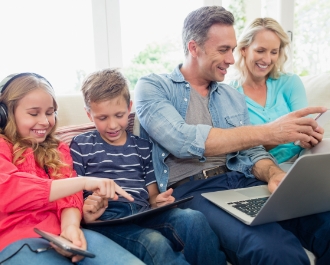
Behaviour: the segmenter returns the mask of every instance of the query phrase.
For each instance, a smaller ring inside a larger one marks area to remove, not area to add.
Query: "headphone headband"
[[[35,73],[27,72],[23,72],[25,73],[12,74],[3,79],[0,83],[0,95],[2,95],[10,83],[17,78],[24,76],[33,76],[37,78],[45,80],[49,85],[52,89],[54,89],[53,88],[49,81],[45,78]],[[7,123],[8,116],[8,112],[7,107],[4,103],[0,101],[0,128],[3,129],[4,129]]]
[[[50,86],[52,89],[52,86],[48,80],[42,76],[35,73],[29,72],[25,72],[21,73],[17,73],[9,75],[0,82],[0,95],[1,95],[12,81],[22,76],[27,76],[29,75],[34,76],[41,79],[44,79]]]

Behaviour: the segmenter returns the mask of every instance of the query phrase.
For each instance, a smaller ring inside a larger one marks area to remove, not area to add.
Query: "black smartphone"
[[[82,249],[76,246],[70,241],[66,239],[63,237],[47,232],[41,230],[37,228],[34,228],[34,231],[38,234],[43,238],[53,243],[57,246],[64,250],[74,254],[91,258],[92,258],[96,257],[94,256],[96,255],[88,251]]]

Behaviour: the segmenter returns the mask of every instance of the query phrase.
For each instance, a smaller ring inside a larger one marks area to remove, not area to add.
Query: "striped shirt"
[[[149,205],[148,201],[149,197],[147,186],[156,181],[152,161],[152,147],[150,142],[146,140],[127,132],[127,138],[126,143],[122,146],[114,146],[104,141],[97,130],[81,134],[73,138],[70,147],[74,168],[78,175],[83,176],[89,176],[105,178],[109,178],[113,180],[122,188],[134,197],[135,203],[144,206]],[[119,196],[119,201],[127,202],[128,200]],[[87,197],[92,192],[85,192],[83,196]]]

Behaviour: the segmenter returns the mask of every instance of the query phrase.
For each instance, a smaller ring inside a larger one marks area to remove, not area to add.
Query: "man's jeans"
[[[16,254],[5,262],[1,262],[12,255],[25,244],[27,244],[34,250],[41,248],[46,248],[50,246],[47,240],[40,238],[27,238],[15,242],[6,247],[3,251],[0,252],[0,263],[5,265],[20,265],[25,264],[42,265],[46,264],[53,265],[72,265],[71,260],[59,254],[53,249],[38,253],[32,252],[26,245]],[[87,241],[87,246],[88,250],[97,256],[94,258],[85,258],[76,264],[78,265],[119,265],[126,264],[143,265],[143,263],[130,253],[117,244],[102,235],[89,230],[83,229],[84,234]]]
[[[314,253],[317,258],[317,265],[328,265],[330,261],[330,212],[312,215],[279,222],[275,222],[256,226],[248,226],[210,202],[201,195],[202,193],[261,185],[265,185],[265,183],[253,178],[246,178],[243,174],[236,172],[230,172],[207,179],[188,182],[174,189],[173,196],[178,199],[193,195],[195,197],[191,200],[179,206],[183,208],[188,208],[199,210],[204,213],[212,228],[219,237],[221,246],[224,250],[229,261],[233,264],[250,264],[271,265],[276,264],[280,265],[287,264],[292,264],[296,265],[305,264],[311,264],[303,247]]]
[[[226,264],[225,255],[220,249],[219,242],[217,237],[210,227],[205,217],[202,213],[188,209],[183,210],[178,208],[175,208],[164,212],[158,213],[151,217],[149,216],[133,222],[121,225],[91,227],[89,228],[105,235],[125,248],[135,255],[148,265],[163,265],[198,264],[202,265],[215,264]],[[111,202],[106,211],[100,219],[104,220],[109,219],[123,217],[140,211],[142,207],[133,203]]]

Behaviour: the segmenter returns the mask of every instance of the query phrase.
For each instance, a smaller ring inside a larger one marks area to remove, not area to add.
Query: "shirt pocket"
[[[234,115],[225,117],[226,122],[228,127],[239,127],[244,125],[244,115],[242,114],[238,114]]]

